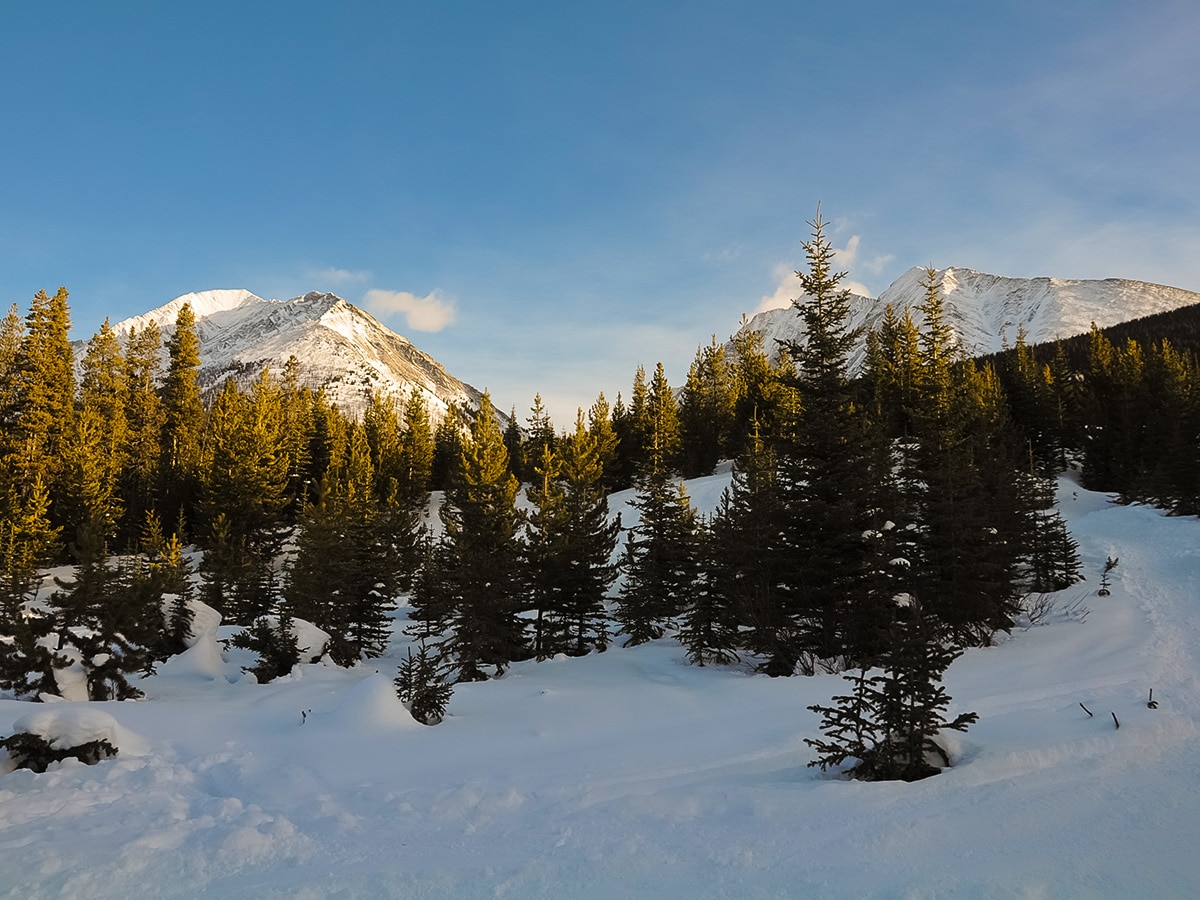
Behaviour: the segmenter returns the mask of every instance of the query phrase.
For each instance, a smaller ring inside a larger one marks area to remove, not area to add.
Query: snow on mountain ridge
[[[187,294],[146,313],[117,323],[113,329],[122,337],[153,322],[161,329],[164,342],[173,335],[178,313],[186,303],[192,305],[201,352],[200,387],[206,394],[214,392],[230,377],[246,387],[266,368],[279,374],[292,355],[299,359],[301,382],[313,388],[324,387],[328,399],[351,413],[362,412],[375,390],[404,399],[414,387],[423,393],[433,419],[439,419],[451,404],[477,405],[482,393],[446,372],[439,363],[364,311],[336,295],[314,291],[286,301],[264,299],[244,290],[218,290]]]
[[[1102,328],[1125,321],[1200,303],[1200,294],[1173,287],[1125,279],[1084,280],[1043,277],[1026,279],[993,275],[966,268],[952,267],[938,270],[946,317],[967,355],[993,354],[1015,343],[1019,328],[1024,330],[1026,343],[1041,343],[1088,332],[1093,322]],[[922,319],[916,308],[923,302],[926,268],[910,268],[876,298],[851,295],[850,327],[877,328],[889,303],[898,317],[910,309],[918,325]],[[780,340],[802,340],[804,332],[802,321],[793,308],[768,310],[753,317],[741,329],[763,333],[766,351],[773,354]],[[856,371],[865,359],[865,335],[851,355],[852,369]]]

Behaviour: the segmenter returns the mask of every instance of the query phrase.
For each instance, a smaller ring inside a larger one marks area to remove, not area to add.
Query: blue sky
[[[0,4],[0,301],[26,306],[36,290],[70,289],[76,337],[194,290],[241,287],[268,298],[328,289],[371,309],[458,375],[524,415],[539,391],[561,429],[600,392],[628,394],[635,366],[662,360],[673,383],[680,383],[698,344],[727,336],[768,297],[787,295],[818,201],[852,281],[877,294],[911,265],[964,266],[1007,276],[1129,277],[1200,290],[1200,13],[1195,2],[686,2],[262,2],[137,3],[115,1]]]

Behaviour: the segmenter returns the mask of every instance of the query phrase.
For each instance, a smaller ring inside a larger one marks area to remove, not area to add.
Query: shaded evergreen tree
[[[613,476],[616,487],[620,489],[631,485],[644,460],[652,428],[649,391],[644,367],[639,365],[636,370],[629,403],[624,405],[619,394],[612,415],[612,424],[618,440],[616,464],[613,469]]]
[[[446,535],[439,549],[450,557],[449,583],[443,588],[451,593],[440,602],[450,609],[447,623],[451,632],[438,646],[445,663],[455,669],[460,682],[486,679],[485,667],[494,667],[498,676],[509,664],[527,655],[523,623],[518,615],[526,603],[521,579],[519,529],[523,517],[515,505],[519,484],[509,470],[508,455],[489,395],[485,391],[468,440],[463,447],[457,476],[453,479],[440,512]]]
[[[529,515],[524,551],[531,599],[536,615],[534,622],[534,653],[540,660],[561,653],[578,656],[607,646],[605,595],[617,571],[612,561],[621,523],[609,520],[607,498],[601,484],[602,473],[598,443],[585,424],[582,410],[578,412],[574,433],[557,440],[557,452],[543,444],[542,457],[527,495],[535,507]]]
[[[308,505],[302,516],[295,556],[290,566],[284,593],[292,613],[319,626],[330,635],[329,654],[339,665],[352,665],[362,658],[382,655],[389,633],[389,618],[397,577],[397,561],[391,537],[381,531],[379,511],[374,498],[374,473],[365,425],[361,424],[354,429],[344,470],[327,474],[318,502]]]
[[[662,467],[653,467],[640,481],[637,495],[631,504],[640,514],[640,520],[628,532],[622,567],[624,576],[616,606],[616,618],[628,637],[626,645],[631,646],[659,638],[678,616],[694,602],[699,572],[698,522],[683,485],[675,485]]]
[[[401,662],[395,684],[397,695],[401,701],[407,705],[414,719],[423,724],[432,726],[442,722],[454,688],[443,681],[437,669],[436,660],[423,642],[415,658],[410,647],[405,660]]]
[[[775,486],[776,457],[755,423],[746,448],[735,462],[730,485],[724,492],[710,524],[704,555],[704,590],[713,595],[709,602],[744,628],[735,646],[743,646],[763,659],[758,668],[772,676],[794,674],[799,652],[798,628],[778,588],[781,577],[778,544],[783,512]]]
[[[678,638],[686,649],[689,661],[700,666],[710,663],[718,665],[730,664],[738,660],[737,648],[740,642],[738,609],[729,597],[727,580],[716,577],[714,570],[710,566],[699,579],[691,601],[684,610]],[[701,558],[714,559],[722,554],[714,545],[725,537],[717,525],[715,518],[707,528],[702,523],[699,527]],[[723,504],[727,501],[728,495],[724,495]]]
[[[834,698],[834,707],[812,706],[808,708],[822,716],[823,739],[805,739],[820,755],[810,764],[826,768],[839,767],[852,758],[858,760],[847,774],[865,780],[917,780],[937,773],[951,762],[936,738],[943,729],[964,731],[979,718],[975,713],[963,713],[952,719],[945,718],[950,699],[941,683],[944,671],[961,652],[945,642],[937,621],[924,615],[918,604],[899,610],[879,660],[879,674],[869,675],[865,665],[847,679],[852,683],[852,694]]]
[[[10,640],[0,642],[0,688],[11,690],[17,697],[58,692],[53,670],[67,662],[45,645],[55,626],[54,618],[31,605],[42,582],[38,569],[57,552],[60,529],[51,525],[49,517],[49,494],[40,478],[36,478],[24,498],[12,482],[0,483],[0,633],[8,636]]]
[[[437,425],[434,435],[434,452],[431,475],[431,486],[433,490],[446,491],[450,489],[458,473],[462,454],[466,443],[464,417],[461,411],[454,406],[450,406]]]
[[[260,656],[254,666],[244,667],[244,671],[254,675],[259,683],[266,683],[290,673],[301,660],[293,620],[286,610],[281,610],[278,615],[260,616],[247,628],[235,634],[231,640],[233,646],[254,651]]]
[[[797,273],[803,295],[793,302],[805,325],[804,340],[783,346],[796,364],[795,395],[781,412],[776,442],[776,487],[783,512],[779,539],[780,577],[777,587],[789,616],[799,627],[797,654],[811,653],[822,660],[844,656],[852,660],[870,652],[878,638],[873,625],[886,598],[882,595],[868,535],[880,525],[875,493],[880,474],[873,471],[875,432],[854,397],[848,377],[849,354],[858,336],[849,326],[849,291],[839,286],[844,274],[833,270],[834,255],[818,208],[811,239],[804,246],[809,268]]]
[[[107,549],[99,526],[95,523],[85,523],[78,528],[78,539],[70,547],[75,560],[74,581],[57,581],[59,588],[48,602],[56,614],[60,652],[70,648],[85,673],[88,696],[91,700],[132,699],[142,696],[142,692],[128,681],[130,673],[153,670],[151,650],[161,634],[162,622],[160,609],[147,607],[145,594],[133,589],[131,571],[110,567]]]

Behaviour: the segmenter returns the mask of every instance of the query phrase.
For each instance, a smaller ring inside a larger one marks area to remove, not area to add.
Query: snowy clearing
[[[0,897],[112,897],[1191,897],[1200,895],[1200,606],[1200,523],[1140,507],[1117,507],[1063,479],[1059,505],[1079,543],[1087,581],[1065,592],[1043,624],[966,654],[946,672],[953,712],[975,710],[981,721],[953,740],[958,764],[939,776],[911,784],[844,782],[807,767],[818,718],[805,708],[843,690],[839,676],[771,679],[739,668],[690,667],[673,639],[578,659],[518,664],[497,681],[458,686],[442,725],[419,726],[396,699],[390,683],[406,642],[398,637],[389,657],[350,671],[314,663],[266,686],[241,675],[245,651],[221,654],[211,632],[140,684],[147,698],[138,702],[45,705],[0,699],[0,735],[22,719],[41,728],[69,726],[113,735],[121,755],[92,767],[66,760],[40,775],[21,769],[0,776]],[[711,509],[727,474],[688,485],[694,504]],[[1095,596],[1100,570],[1107,557],[1119,558],[1109,598]],[[1065,615],[1067,604],[1082,597],[1087,617]]]

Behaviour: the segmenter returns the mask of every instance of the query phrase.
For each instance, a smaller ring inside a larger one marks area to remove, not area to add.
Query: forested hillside
[[[945,320],[937,272],[926,272],[920,325],[890,311],[868,339],[864,374],[852,380],[849,353],[857,341],[822,220],[817,216],[797,290],[806,338],[786,344],[774,363],[754,333],[699,348],[681,392],[671,388],[661,363],[610,406],[604,394],[565,431],[555,428],[536,397],[523,429],[514,410],[505,430],[485,394],[477,412],[453,410],[434,425],[418,392],[401,407],[381,395],[356,419],[297,381],[294,359],[282,372],[264,371],[247,391],[232,381],[206,406],[197,387],[199,348],[192,309],[184,304],[165,347],[154,322],[119,339],[106,324],[89,342],[78,385],[72,364],[67,293],[37,294],[24,318],[15,306],[0,326],[0,566],[0,687],[20,698],[127,699],[141,694],[133,679],[190,646],[198,611],[238,627],[229,644],[254,653],[250,671],[265,682],[316,656],[346,667],[381,656],[396,628],[416,641],[396,688],[420,722],[441,721],[455,684],[501,676],[516,661],[574,657],[674,636],[696,666],[736,664],[777,677],[835,671],[851,675],[852,695],[822,708],[825,738],[812,741],[819,765],[838,768],[849,760],[861,778],[919,778],[939,769],[925,757],[939,731],[969,726],[972,715],[946,720],[941,675],[963,648],[985,646],[1012,627],[1032,598],[1067,587],[1081,576],[1077,549],[1053,503],[1053,475],[1068,464],[1081,468],[1086,485],[1194,512],[1198,418],[1193,357],[1162,343],[1118,345],[1095,331],[1084,354],[1017,347],[1005,357],[981,363],[960,357]],[[733,460],[732,482],[712,514],[698,514],[678,478],[710,474],[720,460]],[[632,488],[637,521],[623,525],[608,514],[610,493]],[[44,585],[42,568],[65,563],[73,573]],[[424,518],[437,491],[438,527]]]

